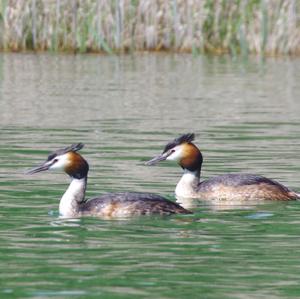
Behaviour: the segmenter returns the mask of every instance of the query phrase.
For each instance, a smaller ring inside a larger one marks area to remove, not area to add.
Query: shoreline
[[[270,56],[285,55],[300,56],[300,5],[297,0],[268,1],[260,0],[252,0],[246,1],[238,0],[234,2],[218,0],[189,1],[173,0],[132,0],[75,0],[71,2],[67,0],[12,0],[0,3],[0,50],[4,52],[36,51],[77,53],[122,54],[141,52],[189,53],[196,55],[207,53],[217,55],[247,56],[251,55]]]

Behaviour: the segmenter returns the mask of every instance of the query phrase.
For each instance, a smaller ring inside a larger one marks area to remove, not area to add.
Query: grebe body
[[[59,208],[59,212],[62,217],[99,216],[97,217],[123,217],[158,214],[159,215],[182,214],[187,214],[192,213],[185,209],[178,204],[168,200],[161,196],[149,193],[126,192],[122,193],[110,193],[88,200],[84,199],[87,185],[87,179],[89,168],[87,161],[77,152],[85,145],[78,143],[56,151],[49,155],[47,160],[39,166],[32,169],[26,173],[31,174],[43,171],[57,169],[65,171],[71,178],[71,182],[68,188],[60,200]]]
[[[103,217],[123,217],[143,215],[149,215],[156,214],[160,215],[181,214],[186,214],[191,212],[184,209],[179,205],[173,202],[169,201],[162,197],[154,194],[127,192],[129,193],[109,193],[97,198],[92,199],[84,203],[79,206],[79,211],[80,215],[95,215]]]
[[[177,161],[179,165],[183,168],[184,173],[177,185],[175,191],[176,196],[186,198],[197,198],[205,200],[230,200],[234,201],[253,200],[295,200],[300,199],[300,195],[274,180],[262,176],[251,174],[228,174],[222,175],[203,181],[200,180],[201,169],[203,160],[202,154],[193,142],[194,138],[194,134],[185,134],[176,139],[165,146],[163,153],[155,157],[146,163],[146,165],[153,165],[164,160],[172,160]]]

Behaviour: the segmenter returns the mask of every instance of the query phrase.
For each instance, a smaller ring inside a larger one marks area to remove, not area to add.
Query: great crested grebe
[[[105,217],[125,217],[137,215],[148,215],[157,214],[161,215],[178,214],[190,214],[191,212],[183,208],[178,204],[168,200],[158,195],[149,193],[137,193],[133,192],[117,193],[110,193],[85,201],[85,195],[89,166],[87,162],[81,155],[76,152],[85,146],[81,143],[77,143],[65,148],[57,150],[49,155],[46,161],[39,166],[28,171],[27,174],[32,174],[43,171],[56,169],[63,170],[71,177],[72,181],[60,201],[59,208],[60,215],[64,217],[79,217],[83,215]]]
[[[194,139],[194,134],[185,134],[176,139],[165,146],[163,153],[146,162],[146,165],[153,165],[164,160],[172,160],[177,161],[179,165],[183,168],[184,173],[177,185],[175,190],[176,196],[184,198],[197,198],[205,200],[212,200],[216,199],[223,200],[241,201],[246,200],[295,200],[300,199],[300,195],[289,189],[283,185],[273,180],[261,176],[250,174],[227,174],[218,176],[204,181],[200,181],[200,176],[203,159],[201,152],[192,142]]]

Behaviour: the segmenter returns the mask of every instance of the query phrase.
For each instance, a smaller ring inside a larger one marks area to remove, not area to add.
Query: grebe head
[[[52,153],[48,156],[47,160],[40,165],[28,171],[27,174],[32,174],[48,170],[62,170],[66,172],[70,176],[73,178],[80,179],[87,176],[88,170],[89,170],[89,166],[86,160],[79,154],[76,152],[83,148],[84,144],[79,143],[77,144],[73,144],[70,146],[56,151]]]
[[[146,163],[146,165],[154,165],[161,161],[168,160],[172,160],[177,162],[181,167],[190,171],[197,171],[201,169],[202,162],[203,160],[202,155],[200,151],[192,142],[195,137],[194,133],[189,133],[183,135],[168,143],[161,154],[155,157]]]

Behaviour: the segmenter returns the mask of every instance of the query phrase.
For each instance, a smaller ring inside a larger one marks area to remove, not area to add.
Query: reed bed
[[[0,0],[0,48],[5,51],[41,50],[87,52],[105,52],[109,53],[135,51],[164,50],[180,52],[185,51],[196,53],[202,52],[244,54],[252,53],[267,54],[300,54],[300,21],[299,16],[300,0]]]

